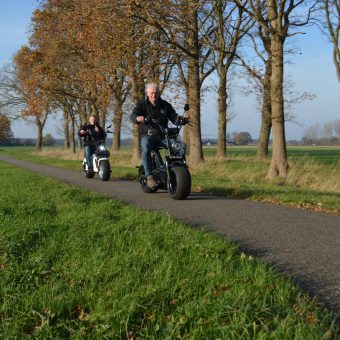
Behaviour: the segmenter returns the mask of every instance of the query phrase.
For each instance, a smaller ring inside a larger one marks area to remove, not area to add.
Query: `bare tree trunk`
[[[268,154],[269,145],[269,141],[271,130],[272,125],[271,116],[271,85],[270,81],[271,75],[271,65],[272,61],[270,57],[266,62],[266,71],[264,80],[263,85],[263,96],[262,117],[261,128],[259,137],[259,141],[257,149],[257,159],[263,160],[267,158]]]
[[[183,130],[183,141],[187,147],[186,152],[186,157],[189,158],[190,156],[190,132],[189,130],[190,126],[188,125],[184,125]],[[182,81],[185,88],[186,94],[185,93],[186,103],[189,103],[189,91],[186,80],[183,74],[182,75]],[[189,110],[189,116],[191,116],[190,109]]]
[[[114,116],[113,121],[114,127],[113,134],[112,147],[111,149],[114,153],[114,151],[118,151],[120,149],[121,139],[121,127],[123,112],[122,106],[123,106],[122,100],[122,96],[121,91],[115,91],[114,89]]]
[[[36,151],[41,151],[42,146],[43,130],[43,125],[39,118],[37,117],[35,118],[35,122],[37,129],[37,134],[36,147]]]
[[[106,121],[106,117],[107,115],[105,110],[103,113],[102,111],[99,117],[100,117],[100,124],[103,129],[105,129]]]
[[[198,71],[198,62],[193,61],[194,66],[189,72],[188,82],[189,84],[189,104],[191,108],[191,121],[192,125],[189,130],[190,148],[190,165],[195,166],[199,164],[203,161],[203,155],[201,135],[200,107],[200,91]]]
[[[287,175],[288,167],[285,133],[284,113],[283,92],[283,41],[280,34],[275,34],[272,38],[271,42],[272,62],[271,89],[271,101],[272,121],[273,143],[273,151],[272,158],[268,174],[267,175],[268,178],[274,178],[278,176],[283,177]]]
[[[69,116],[67,111],[65,109],[64,114],[64,148],[69,149],[70,149],[70,143],[69,126]]]
[[[140,162],[141,156],[141,146],[140,127],[138,124],[134,124],[133,129],[133,149],[132,164],[137,164]],[[144,98],[144,86],[142,86],[143,82],[144,81],[137,79],[139,78],[135,76],[132,80],[132,85],[133,97],[135,104]]]
[[[75,127],[74,116],[73,119],[71,121],[71,135],[70,133],[71,146],[73,153],[76,153],[75,135]]]
[[[272,124],[271,121],[270,111],[264,109],[263,107],[262,118],[261,127],[257,149],[257,154],[256,158],[260,160],[264,160],[268,157],[269,149],[269,143]]]
[[[189,130],[190,132],[190,165],[195,166],[199,164],[204,160],[203,155],[201,135],[201,121],[200,116],[201,112],[200,99],[200,81],[199,58],[198,26],[197,17],[197,11],[193,9],[189,14],[188,20],[190,29],[188,33],[188,44],[190,51],[190,55],[188,69],[188,99],[191,110],[191,121],[192,125]]]
[[[218,135],[217,148],[216,157],[219,159],[224,159],[226,156],[226,137],[227,115],[227,86],[226,82],[227,78],[227,72],[225,68],[221,66],[219,76],[218,100]]]
[[[77,145],[79,150],[82,150],[83,147],[81,138],[79,135],[77,138]]]
[[[99,123],[102,127],[104,127],[105,121],[104,119],[103,121],[103,116],[102,116],[98,107],[96,104],[91,105],[93,106],[93,110],[95,115],[96,116]]]
[[[120,150],[121,144],[121,125],[123,112],[121,111],[119,112],[115,111],[115,114],[113,122],[114,122],[114,126],[112,143],[112,147],[111,149],[112,151],[116,151]]]
[[[186,156],[189,157],[190,155],[190,137],[189,126],[187,125],[183,127],[183,141],[186,145],[187,147],[186,152]]]
[[[186,157],[189,158],[190,156],[190,132],[189,130],[190,126],[186,125],[185,125],[183,129],[183,141],[186,145],[187,146],[186,153]],[[188,89],[186,86],[186,103],[190,102],[189,101],[189,98]]]
[[[140,132],[140,127],[138,124],[134,124],[133,127],[133,147],[132,164],[137,164],[140,162],[141,158],[141,144],[140,137],[141,139]]]

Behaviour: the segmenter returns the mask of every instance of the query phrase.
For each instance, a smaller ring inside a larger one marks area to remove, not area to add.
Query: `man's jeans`
[[[88,167],[88,169],[93,169],[92,160],[92,155],[95,151],[95,147],[93,146],[86,145],[85,147],[84,145],[84,156],[86,159]]]
[[[166,147],[167,149],[167,144],[166,139],[165,137],[161,138],[161,137],[147,135],[143,135],[141,139],[142,159],[143,167],[144,165],[145,175],[147,176],[152,174],[152,170],[151,150],[156,148],[159,147]],[[185,148],[181,148],[179,152],[179,155],[184,156],[185,154]]]
[[[147,176],[152,174],[152,169],[151,150],[158,147],[162,146],[166,146],[166,140],[164,137],[162,138],[156,136],[144,135],[143,135],[141,139],[142,159],[143,167],[144,165],[145,175]]]

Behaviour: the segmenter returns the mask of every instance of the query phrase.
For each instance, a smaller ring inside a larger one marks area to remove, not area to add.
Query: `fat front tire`
[[[108,161],[107,161],[104,160],[99,163],[99,176],[102,181],[108,181],[110,177],[110,165]]]
[[[149,188],[147,185],[147,181],[145,175],[145,171],[143,166],[140,166],[139,171],[139,179],[141,186],[143,192],[146,193],[156,193],[158,189],[157,187],[155,188]]]
[[[168,190],[171,197],[176,200],[183,200],[187,198],[190,193],[191,189],[191,176],[189,171],[187,167],[185,166],[173,166],[172,168],[171,166],[169,173],[170,173],[170,177],[168,181]]]

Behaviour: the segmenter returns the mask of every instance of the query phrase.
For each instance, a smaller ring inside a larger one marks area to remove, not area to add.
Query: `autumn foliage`
[[[266,37],[272,72],[270,88],[264,92],[272,94],[268,104],[273,115],[266,120],[272,119],[273,132],[274,148],[271,175],[285,175],[288,167],[284,131],[284,111],[282,90],[284,61],[283,54],[285,41],[292,33],[295,26],[301,26],[308,22],[310,11],[307,1],[282,1],[278,4],[269,0],[260,3],[250,0],[194,0],[161,0],[153,2],[130,0],[45,0],[40,2],[37,10],[33,13],[28,46],[23,46],[14,58],[17,75],[25,100],[25,106],[21,116],[32,118],[37,126],[38,138],[37,149],[41,146],[42,129],[49,115],[62,112],[62,128],[65,138],[65,147],[75,148],[76,131],[90,114],[97,114],[101,125],[114,124],[113,149],[118,151],[123,127],[134,132],[134,159],[140,158],[140,146],[138,130],[125,118],[135,103],[144,97],[145,84],[151,81],[159,83],[161,89],[173,98],[179,97],[182,104],[189,102],[192,126],[187,129],[184,137],[190,151],[190,163],[193,167],[203,161],[201,134],[201,103],[207,77],[214,75],[217,83],[219,125],[218,130],[218,158],[225,158],[227,123],[230,117],[227,103],[230,96],[227,82],[230,77],[229,71],[236,60],[240,66],[245,53],[242,49],[249,39],[257,40],[256,35],[247,33],[254,27],[258,30],[258,37]],[[283,52],[279,55],[272,54],[273,50]],[[284,21],[280,23],[278,17],[284,17]]]

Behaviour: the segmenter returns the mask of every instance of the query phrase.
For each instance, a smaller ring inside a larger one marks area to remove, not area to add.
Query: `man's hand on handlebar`
[[[160,117],[156,118],[153,118],[149,116],[137,116],[136,120],[138,124],[139,123],[145,123],[147,124],[151,122],[156,123],[160,121]]]
[[[136,120],[138,124],[139,123],[144,123],[145,121],[145,117],[143,116],[137,116]]]
[[[184,124],[189,124],[190,122],[190,116],[183,116],[183,120],[182,118]]]
[[[178,116],[176,122],[176,124],[183,125],[190,124],[190,117],[188,116]],[[159,121],[157,119],[153,119],[149,117],[139,116],[137,116],[136,119],[137,123],[147,123],[151,121],[155,122]]]
[[[188,116],[178,116],[177,121],[178,124],[183,125],[190,124],[190,117]]]

